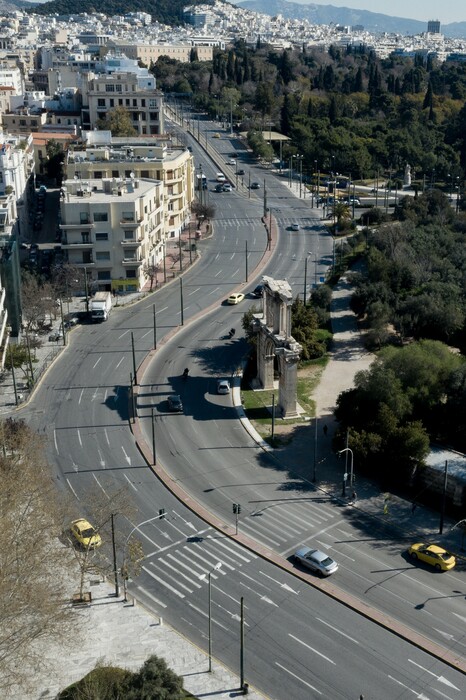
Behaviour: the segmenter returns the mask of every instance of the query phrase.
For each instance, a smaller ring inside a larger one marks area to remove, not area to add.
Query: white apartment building
[[[192,155],[187,149],[168,145],[153,137],[112,137],[110,132],[102,131],[83,132],[84,146],[74,146],[69,149],[66,169],[68,178],[76,177],[97,179],[120,178],[129,178],[132,172],[136,178],[161,182],[163,186],[164,230],[165,238],[178,237],[183,227],[190,218],[191,204],[194,198],[194,164]]]
[[[144,271],[144,264],[157,264],[162,257],[164,241],[163,230],[163,206],[162,183],[132,177],[124,178],[82,179],[77,176],[65,181],[61,193],[61,215],[62,247],[67,253],[69,264],[83,269],[91,289],[103,291],[130,292],[142,290],[147,280]]]
[[[33,140],[30,134],[26,137],[22,137],[11,135],[0,135],[0,196],[12,193],[17,201],[24,198],[28,182],[34,171],[34,161]]]
[[[13,88],[16,94],[22,94],[25,88],[23,76],[21,70],[10,62],[2,62],[0,65],[0,86],[9,86]]]

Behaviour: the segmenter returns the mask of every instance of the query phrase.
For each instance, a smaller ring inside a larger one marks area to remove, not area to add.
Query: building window
[[[126,98],[125,100],[125,104],[128,108],[130,105],[130,99]]]
[[[115,85],[113,84],[106,84],[105,88],[106,90],[106,92],[115,92]]]
[[[141,177],[144,178],[150,178],[150,175],[149,170],[142,170],[141,173]]]
[[[106,106],[106,102],[105,98],[98,98],[97,105],[99,107],[104,107]]]
[[[134,212],[132,211],[123,211],[121,215],[121,219],[122,221],[133,222],[135,221]]]
[[[129,230],[125,230],[124,232],[124,236],[126,241],[133,240],[135,240],[134,236],[134,232]]]
[[[89,232],[85,231],[87,232],[81,232],[82,242],[83,244],[87,244],[90,243],[90,239]]]
[[[113,108],[114,106],[114,102],[115,102],[113,98],[110,98],[110,107]]]
[[[112,170],[112,177],[114,178],[118,178],[119,176],[119,171],[117,170]]]
[[[107,222],[108,220],[108,213],[106,212],[94,212],[93,219],[94,217],[94,222]]]
[[[95,171],[94,174],[94,178],[97,179],[102,179],[103,173],[102,175],[102,171]]]
[[[108,239],[108,233],[106,232],[97,232],[96,231],[95,236],[96,241],[107,241]]]
[[[80,223],[83,224],[89,224],[90,222],[90,220],[88,212],[80,212]]]
[[[146,101],[147,100],[143,99],[141,101],[141,107],[146,107]]]
[[[149,108],[156,108],[158,107],[158,103],[156,99],[149,99]]]
[[[109,261],[110,259],[110,252],[108,251],[97,251],[96,254],[96,260],[99,261]]]
[[[150,116],[150,121],[158,121],[159,116],[158,113],[159,112],[150,112],[149,118]]]
[[[111,279],[111,275],[109,270],[97,270],[97,279],[100,280],[106,280]]]
[[[122,85],[120,84],[116,84],[115,87],[115,92],[122,93],[123,89],[122,91]]]
[[[126,278],[129,279],[135,279],[137,274],[135,270],[128,269],[126,272]]]

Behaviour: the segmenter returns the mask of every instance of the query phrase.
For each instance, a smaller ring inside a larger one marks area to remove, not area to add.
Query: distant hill
[[[30,9],[32,13],[46,15],[57,13],[61,15],[99,12],[109,16],[116,15],[123,15],[129,12],[145,12],[151,15],[153,19],[165,24],[178,25],[183,22],[183,8],[189,4],[195,5],[200,3],[196,0],[189,2],[185,0],[52,0],[52,1],[37,5]]]
[[[427,23],[420,21],[386,15],[363,10],[358,10],[330,5],[302,4],[280,0],[232,0],[238,7],[272,16],[279,14],[288,19],[305,19],[314,24],[338,24],[346,26],[362,25],[369,32],[383,32],[414,35],[427,31]],[[441,25],[441,32],[446,36],[454,38],[466,37],[466,22]],[[407,2],[405,11],[409,12],[409,3]]]

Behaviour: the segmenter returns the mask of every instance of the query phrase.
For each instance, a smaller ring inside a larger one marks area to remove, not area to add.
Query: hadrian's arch
[[[278,372],[279,384],[278,409],[282,417],[286,418],[298,415],[297,396],[297,367],[301,353],[301,346],[291,337],[291,315],[292,295],[291,288],[286,280],[277,280],[264,276],[263,309],[262,317],[257,316],[254,321],[254,329],[257,340],[257,378],[263,389],[273,389],[275,371]]]

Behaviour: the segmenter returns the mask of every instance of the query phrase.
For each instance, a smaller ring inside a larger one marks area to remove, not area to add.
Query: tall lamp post
[[[211,621],[212,617],[211,612],[211,577],[213,572],[218,570],[222,567],[222,563],[218,562],[207,574],[202,574],[199,578],[203,581],[207,576],[208,582],[208,645],[209,667],[208,669],[209,673],[212,671],[212,644]]]
[[[338,452],[339,455],[343,453],[344,452],[349,452],[351,456],[350,467],[350,487],[354,486],[353,485],[353,452],[351,448],[347,447],[340,450]],[[346,478],[347,480],[346,465],[345,467],[345,471],[343,479],[343,486],[342,495],[345,496],[346,494]]]
[[[309,258],[312,254],[312,252],[308,252],[305,259],[304,278],[304,283],[303,296],[304,306],[306,305],[307,295],[307,276],[308,260]]]

